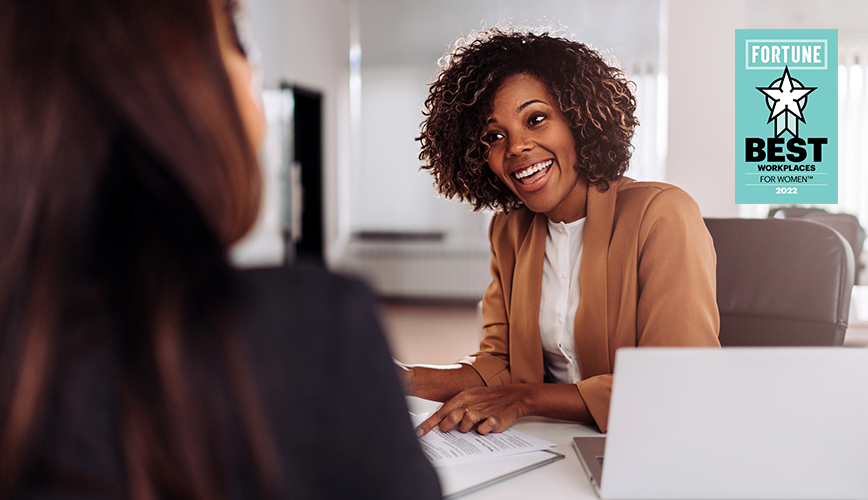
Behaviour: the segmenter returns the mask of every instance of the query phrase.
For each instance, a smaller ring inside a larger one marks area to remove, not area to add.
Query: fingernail
[[[415,431],[417,438],[421,438],[424,434],[424,433],[423,429],[419,428],[418,427]]]

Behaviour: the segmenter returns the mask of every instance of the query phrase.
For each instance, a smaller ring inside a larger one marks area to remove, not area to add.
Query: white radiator
[[[400,298],[425,298],[479,301],[491,280],[490,269],[490,254],[488,249],[458,249],[429,244],[399,243],[386,244],[382,243],[371,244],[358,241],[351,243],[338,270],[358,277],[366,281],[380,296]]]

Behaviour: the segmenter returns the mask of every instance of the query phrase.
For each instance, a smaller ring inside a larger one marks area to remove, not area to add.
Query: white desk
[[[564,459],[484,488],[460,498],[470,500],[498,500],[539,499],[554,500],[562,499],[585,500],[598,500],[572,445],[572,438],[577,436],[600,435],[596,427],[577,423],[539,417],[526,417],[519,420],[513,427],[528,434],[542,438],[557,444],[557,452],[565,455]],[[407,403],[411,412],[422,413],[434,411],[438,407],[439,403],[408,396]]]
[[[847,330],[845,334],[844,345],[850,347],[868,347],[868,285],[858,285],[853,287],[851,298],[850,310]]]

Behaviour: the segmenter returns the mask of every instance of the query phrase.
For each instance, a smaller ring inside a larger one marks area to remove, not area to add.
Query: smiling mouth
[[[513,173],[513,175],[521,184],[531,184],[535,182],[545,175],[545,173],[549,167],[553,164],[553,160],[549,159],[532,165],[526,168]]]

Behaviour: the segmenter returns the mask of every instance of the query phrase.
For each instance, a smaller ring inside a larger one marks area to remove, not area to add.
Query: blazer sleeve
[[[639,238],[637,326],[637,346],[718,346],[719,314],[716,299],[716,256],[712,240],[694,200],[682,190],[675,188],[662,191],[650,202],[640,228]]]
[[[462,358],[458,362],[464,364],[468,364],[478,372],[486,385],[496,385],[509,384],[511,380],[509,360],[509,324],[506,297],[503,280],[501,273],[501,263],[498,258],[495,242],[503,230],[502,214],[494,214],[489,227],[489,238],[492,256],[490,268],[492,279],[484,294],[482,305],[484,335],[480,343],[480,350],[475,354]]]
[[[716,256],[712,242],[695,201],[685,192],[677,188],[662,189],[649,203],[639,225],[637,267],[637,300],[635,322],[635,346],[700,346],[719,347],[719,316],[716,298]],[[607,431],[613,374],[603,374],[577,382],[578,388],[592,416],[602,432]],[[621,345],[609,346],[613,356],[616,348],[630,346],[625,342]]]

